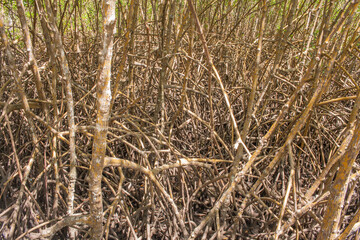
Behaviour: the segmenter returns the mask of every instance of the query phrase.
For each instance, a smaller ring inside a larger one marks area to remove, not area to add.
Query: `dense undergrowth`
[[[358,1],[297,0],[275,1],[196,1],[196,17],[185,0],[116,2],[116,19],[111,67],[111,83],[112,95],[106,146],[107,164],[102,173],[103,236],[111,239],[326,239],[359,239],[359,163],[357,156],[359,150],[360,124],[358,119],[360,103],[359,82],[359,26]],[[103,23],[100,3],[87,1],[53,1],[58,32],[52,29],[50,12],[31,2],[24,6],[35,60],[30,60],[24,27],[20,25],[18,8],[2,1],[2,40],[0,56],[0,104],[1,108],[0,125],[0,233],[2,238],[89,238],[91,234],[89,184],[93,180],[89,172],[93,157],[98,101],[97,92],[103,60]],[[71,148],[68,79],[72,90],[75,152]],[[56,33],[60,36],[70,72],[67,79],[60,48],[55,39]],[[45,32],[40,16],[44,16],[51,33]],[[42,84],[41,90],[37,84],[36,71]],[[25,108],[24,97],[30,106]],[[77,155],[73,163],[71,153]]]

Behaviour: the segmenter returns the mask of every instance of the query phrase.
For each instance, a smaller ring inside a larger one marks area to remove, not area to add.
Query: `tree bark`
[[[96,125],[94,133],[94,138],[92,160],[90,168],[89,179],[90,211],[91,239],[95,239],[97,240],[102,238],[103,226],[103,215],[102,194],[101,185],[102,173],[104,166],[104,161],[106,150],[106,142],[110,112],[111,94],[110,82],[111,74],[111,65],[113,42],[113,31],[115,24],[115,0],[104,0],[103,5],[103,22],[104,26],[103,35],[103,47],[101,55],[97,85],[97,114]]]
[[[358,121],[352,138],[347,151],[344,155],[340,161],[339,165],[339,169],[335,180],[331,188],[330,193],[330,197],[328,201],[322,226],[318,236],[316,240],[336,239],[339,227],[339,222],[346,193],[347,187],[348,179],[352,169],[353,165],[360,150],[360,121]]]

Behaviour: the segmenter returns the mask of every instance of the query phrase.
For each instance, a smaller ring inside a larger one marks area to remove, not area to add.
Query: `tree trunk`
[[[103,226],[103,216],[102,193],[101,187],[102,173],[104,166],[104,159],[106,151],[106,142],[109,118],[110,114],[111,92],[110,84],[112,51],[113,45],[113,31],[115,24],[115,0],[105,0],[103,4],[103,22],[104,26],[103,35],[103,47],[101,55],[97,85],[97,114],[96,125],[94,133],[94,138],[92,159],[89,176],[90,211],[91,239],[95,239],[97,240],[102,238]]]

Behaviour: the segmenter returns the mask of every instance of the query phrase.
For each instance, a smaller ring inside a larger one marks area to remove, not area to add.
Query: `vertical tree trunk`
[[[58,23],[56,19],[55,14],[52,10],[51,5],[49,0],[45,0],[45,4],[49,20],[50,30],[54,33],[54,38],[53,38],[55,45],[59,52],[59,58],[61,71],[63,75],[65,82],[66,90],[67,106],[67,110],[69,130],[69,146],[70,160],[69,181],[67,203],[67,211],[68,215],[72,215],[74,212],[74,208],[75,188],[77,176],[76,166],[77,164],[77,158],[75,150],[75,131],[76,133],[75,119],[74,106],[72,88],[71,75],[68,62],[65,51],[61,35],[56,23]],[[38,2],[39,14],[43,14],[44,10],[42,4]],[[70,235],[73,240],[76,236],[76,230],[70,230]]]
[[[7,235],[11,240],[13,238],[18,220],[20,209],[22,199],[25,192],[25,184],[27,183],[29,174],[30,174],[33,164],[39,152],[38,147],[38,137],[35,130],[35,125],[31,117],[28,117],[33,146],[34,144],[34,150],[32,153],[25,170],[24,174],[19,173],[21,182],[21,185],[19,193],[12,215],[13,220],[10,226],[9,232]],[[29,103],[23,86],[21,82],[21,78],[24,73],[27,69],[29,64],[25,64],[20,74],[18,72],[15,67],[15,60],[10,50],[3,22],[3,16],[1,12],[0,17],[0,34],[5,48],[5,52],[9,60],[10,64],[10,68],[15,80],[16,85],[18,89],[18,95],[21,100],[27,116],[29,115],[30,109]]]
[[[354,134],[350,143],[347,151],[342,158],[339,163],[339,169],[335,180],[331,188],[330,192],[331,194],[327,204],[327,206],[321,229],[317,238],[319,240],[332,239],[336,239],[340,223],[339,220],[341,215],[345,197],[347,191],[347,187],[348,179],[355,161],[360,150],[360,121],[358,121],[355,129]]]
[[[103,224],[103,215],[102,194],[101,185],[102,173],[104,166],[104,159],[106,151],[106,142],[108,126],[108,122],[110,114],[111,92],[110,84],[112,51],[113,45],[113,31],[115,24],[115,0],[104,0],[103,5],[103,22],[104,26],[103,37],[103,47],[99,70],[97,86],[98,87],[97,94],[97,114],[96,125],[94,133],[94,138],[92,160],[89,176],[90,211],[91,239],[97,240],[102,238]]]

